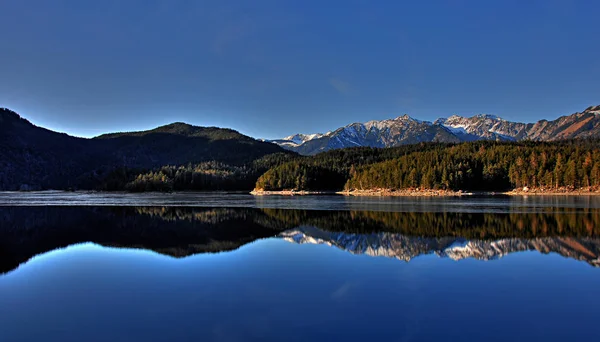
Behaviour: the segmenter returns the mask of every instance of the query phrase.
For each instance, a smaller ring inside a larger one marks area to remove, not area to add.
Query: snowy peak
[[[507,141],[518,140],[522,136],[527,125],[508,121],[502,119],[497,116],[488,114],[479,114],[471,117],[465,117],[453,115],[446,119],[441,118],[435,121],[436,123],[445,127],[454,134],[461,137],[461,140],[468,141],[485,139],[488,140],[509,140]]]
[[[331,133],[329,132],[325,134],[320,133],[310,134],[296,134],[280,139],[273,140],[261,139],[263,141],[274,143],[286,149],[291,150],[295,150],[299,146],[309,141],[320,138]]]
[[[308,134],[300,134],[302,133],[291,135],[280,140],[283,140],[296,145],[300,145],[308,141],[322,137],[324,134],[320,133]]]
[[[323,136],[324,135],[320,133],[316,133],[314,134],[297,134],[286,137],[281,140],[284,140],[289,141],[299,145],[305,142],[310,140],[319,138]]]

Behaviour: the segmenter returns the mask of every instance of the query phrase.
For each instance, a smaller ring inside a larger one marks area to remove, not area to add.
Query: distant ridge
[[[271,141],[285,148],[306,155],[312,155],[317,153],[334,149],[359,146],[376,147],[388,147],[423,142],[462,142],[480,140],[518,141],[522,140],[543,141],[552,141],[566,139],[600,137],[600,105],[587,107],[584,111],[560,117],[553,121],[543,120],[533,123],[524,123],[507,121],[497,116],[488,114],[481,114],[468,117],[453,115],[447,118],[441,118],[432,122],[415,119],[407,115],[400,116],[396,118],[362,123],[353,123],[324,134],[299,134]]]

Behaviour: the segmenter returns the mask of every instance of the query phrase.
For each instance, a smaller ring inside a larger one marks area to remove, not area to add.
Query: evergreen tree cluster
[[[299,190],[341,190],[357,166],[368,165],[397,158],[415,152],[442,148],[450,145],[438,143],[421,143],[389,148],[383,148],[361,147],[332,150],[308,157],[299,157],[270,169],[259,178],[255,188],[269,191],[286,190],[292,189]]]
[[[483,142],[461,144],[437,150],[412,153],[399,158],[367,166],[353,173],[346,184],[346,189],[371,189],[375,188],[396,189],[417,188],[463,190],[503,190],[526,187],[544,189],[557,189],[562,188],[575,189],[583,187],[600,187],[600,149],[597,141],[572,141],[557,143],[505,143]]]
[[[409,189],[431,189],[497,191],[526,187],[548,190],[557,189],[600,188],[600,141],[591,139],[554,142],[505,142],[483,141],[455,144],[426,143],[387,149],[358,148],[333,151],[291,161],[270,169],[257,180],[256,188],[267,190],[353,190],[388,189],[392,190]]]

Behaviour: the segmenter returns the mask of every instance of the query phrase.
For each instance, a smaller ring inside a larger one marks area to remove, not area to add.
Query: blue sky
[[[255,137],[274,138],[300,132],[323,132],[353,122],[392,118],[406,113],[423,121],[456,114],[468,116],[485,112],[518,121],[552,119],[600,103],[600,26],[596,17],[600,10],[600,1],[507,0],[495,1],[333,1],[313,0],[199,1],[119,0],[115,1],[43,0],[1,0],[2,28],[0,32],[0,106],[11,108],[38,125],[80,136],[93,136],[104,132],[146,129],[176,121],[233,128]]]

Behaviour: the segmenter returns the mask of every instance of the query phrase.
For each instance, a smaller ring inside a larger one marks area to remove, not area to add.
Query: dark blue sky
[[[230,127],[256,137],[275,138],[298,132],[323,132],[352,122],[395,117],[405,113],[423,120],[452,115],[495,114],[511,120],[528,121],[551,119],[600,103],[600,0],[485,1],[332,1],[266,1],[174,1],[142,0],[91,1],[1,0],[2,23],[0,34],[0,105],[15,110],[38,125],[82,136],[93,136],[103,132],[145,129],[176,121]]]

